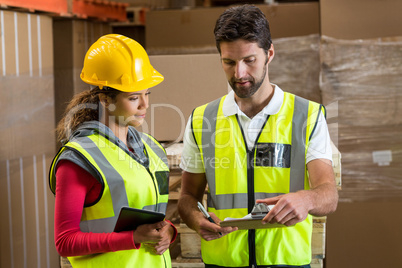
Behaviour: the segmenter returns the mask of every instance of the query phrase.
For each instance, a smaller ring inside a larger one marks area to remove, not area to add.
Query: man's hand
[[[209,213],[212,218],[215,222],[216,223],[211,223],[209,220],[204,217],[199,221],[199,226],[197,229],[198,234],[205,240],[208,241],[220,238],[238,229],[237,227],[220,227],[218,223],[222,221],[213,213]]]
[[[221,220],[213,213],[209,214],[216,223],[212,223],[207,219],[206,219],[197,206],[197,202],[202,200],[203,198],[207,182],[206,180],[205,173],[191,173],[184,171],[182,177],[182,186],[180,198],[178,204],[178,209],[181,217],[188,227],[196,231],[201,237],[207,241],[217,239],[229,233],[237,230],[237,228],[227,227],[220,227],[219,223]]]
[[[302,221],[305,220],[308,214],[319,216],[325,216],[335,211],[337,206],[338,199],[338,195],[335,182],[333,170],[330,161],[325,159],[317,159],[310,161],[307,165],[311,188],[308,190],[303,190],[293,193],[286,194],[271,198],[256,200],[257,203],[265,203],[268,205],[275,205],[269,213],[264,217],[263,222],[268,223],[278,223],[290,226]]]
[[[311,207],[311,202],[308,201],[308,197],[304,191],[299,192],[286,194],[276,197],[259,200],[256,200],[257,203],[264,203],[268,205],[275,205],[263,219],[263,223],[279,223],[287,226],[291,226],[306,219],[309,212],[309,208]]]

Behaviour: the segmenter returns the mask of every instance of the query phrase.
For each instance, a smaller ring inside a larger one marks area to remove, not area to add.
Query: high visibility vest
[[[285,92],[283,103],[278,113],[268,117],[258,136],[253,148],[248,149],[244,137],[244,133],[238,121],[237,115],[225,117],[222,110],[222,105],[226,96],[195,109],[192,115],[192,131],[202,159],[208,184],[207,204],[209,211],[214,213],[222,220],[228,217],[235,218],[240,218],[251,212],[256,200],[276,196],[309,188],[309,183],[305,160],[306,152],[321,110],[325,112],[323,106]],[[201,248],[203,261],[207,264],[234,267],[245,267],[261,265],[305,265],[311,262],[312,215],[308,215],[307,219],[291,227],[236,231],[216,240],[208,241],[202,240]]]
[[[168,201],[169,179],[169,171],[166,154],[162,146],[151,136],[141,133],[141,138],[145,146],[145,151],[149,159],[149,167],[146,168],[133,159],[124,149],[100,134],[96,133],[88,136],[75,137],[63,146],[53,161],[50,172],[50,188],[55,193],[56,179],[56,166],[61,154],[66,150],[72,150],[82,157],[82,161],[86,161],[98,175],[96,179],[102,184],[102,191],[96,203],[84,208],[80,224],[81,231],[99,233],[113,231],[121,207],[126,206],[134,208],[151,210],[165,213]],[[142,246],[137,249],[73,257],[68,257],[73,267],[94,267],[98,268],[123,267],[171,267],[171,261],[168,249],[163,255],[157,255],[153,253],[146,246]]]

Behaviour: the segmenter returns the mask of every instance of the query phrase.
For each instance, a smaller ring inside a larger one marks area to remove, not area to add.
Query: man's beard
[[[263,75],[261,76],[259,80],[255,81],[255,78],[251,77],[252,76],[245,78],[239,80],[234,78],[230,78],[229,84],[235,93],[239,98],[248,98],[254,95],[258,90],[261,86],[264,81],[265,81],[267,70],[267,66],[265,63]],[[251,84],[247,87],[240,86],[235,82],[243,82],[247,81]]]

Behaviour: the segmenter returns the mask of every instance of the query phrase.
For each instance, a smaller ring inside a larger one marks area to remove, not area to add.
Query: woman
[[[161,212],[165,213],[168,199],[168,170],[166,154],[162,146],[151,136],[138,132],[135,128],[143,123],[148,105],[149,88],[163,82],[163,77],[150,64],[148,56],[142,46],[135,41],[122,35],[109,34],[102,37],[92,45],[85,56],[81,79],[85,82],[96,87],[75,96],[67,107],[65,116],[60,122],[57,129],[59,139],[63,140],[63,146],[53,161],[50,172],[50,186],[55,195],[55,241],[57,250],[61,256],[67,256],[73,267],[172,267],[168,248],[171,242],[175,239],[177,232],[173,225],[167,221],[141,225],[134,230],[118,232],[113,232],[121,207],[125,206]]]

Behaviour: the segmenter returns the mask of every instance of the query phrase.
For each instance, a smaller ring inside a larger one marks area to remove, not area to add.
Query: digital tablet
[[[138,209],[127,207],[122,207],[119,214],[114,230],[114,232],[118,232],[132,230],[136,229],[139,225],[146,224],[150,224],[165,220],[165,214],[158,212],[151,211]]]

